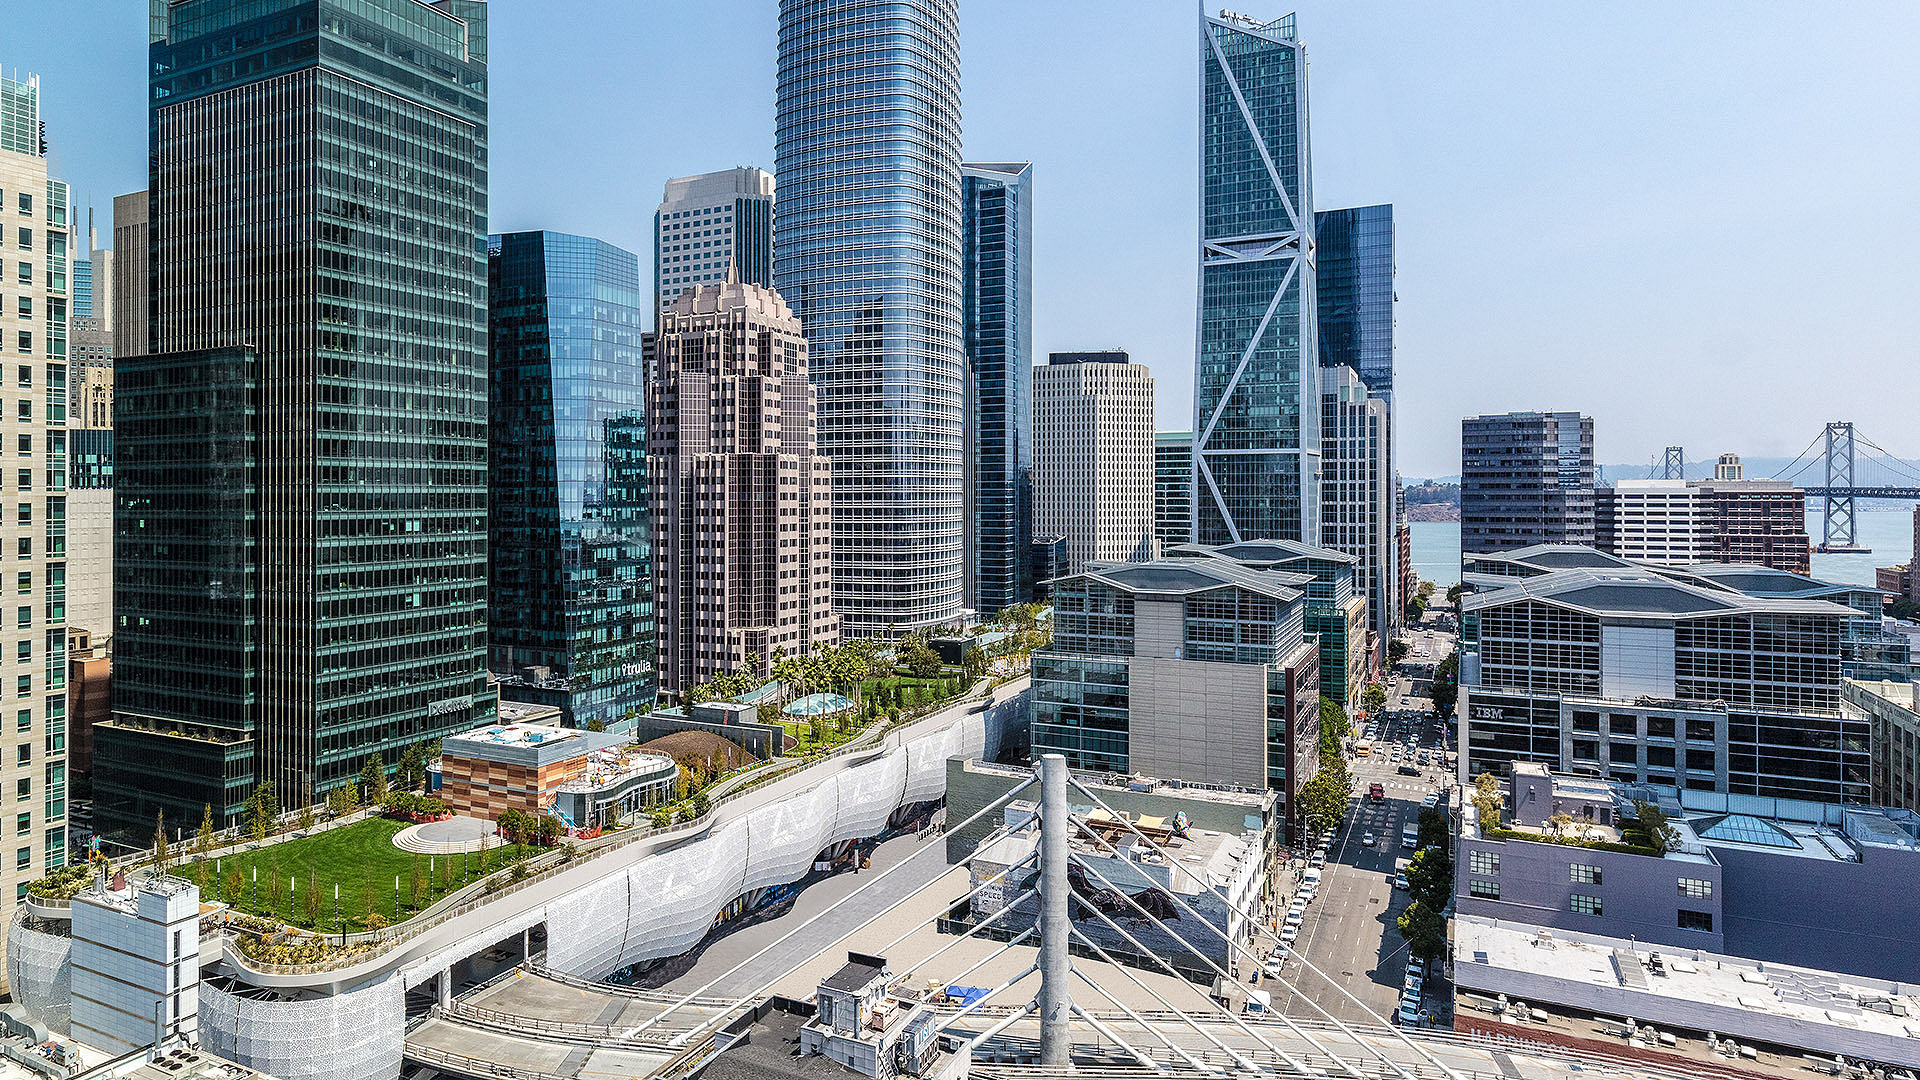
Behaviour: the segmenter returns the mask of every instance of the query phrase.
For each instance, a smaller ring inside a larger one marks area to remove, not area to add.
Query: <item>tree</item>
[[[1318,832],[1334,828],[1345,815],[1348,795],[1337,786],[1337,779],[1327,770],[1323,769],[1301,786],[1299,797],[1304,819],[1309,831]]]
[[[1445,595],[1449,604],[1457,605],[1462,595],[1464,595],[1465,587],[1464,583],[1455,583],[1448,588]]]
[[[1404,613],[1407,622],[1419,622],[1424,616],[1427,606],[1426,598],[1416,595],[1408,601]]]
[[[1452,893],[1454,877],[1452,861],[1446,856],[1444,848],[1420,850],[1406,865],[1405,872],[1414,902],[1434,911],[1443,911]]]
[[[1435,808],[1422,808],[1418,815],[1418,846],[1423,849],[1436,847],[1444,851],[1450,851],[1450,837],[1445,815]]]
[[[249,830],[256,842],[263,842],[279,815],[277,797],[269,784],[260,783],[250,796],[246,805],[246,816]]]
[[[606,729],[606,725],[603,719],[597,717],[590,720],[587,725],[586,730],[593,732],[604,732]]]
[[[1390,664],[1397,664],[1404,660],[1410,653],[1410,646],[1403,640],[1395,639],[1389,643],[1388,652],[1388,659]]]
[[[369,804],[378,805],[384,801],[388,793],[388,782],[385,765],[380,754],[376,753],[367,758],[360,773],[360,788]]]
[[[1430,686],[1429,693],[1437,711],[1443,716],[1449,715],[1456,706],[1458,699],[1458,687],[1457,682],[1459,661],[1457,651],[1450,654],[1437,666]]]
[[[154,866],[159,873],[165,874],[169,868],[169,853],[163,812],[156,814],[156,831],[154,841]]]
[[[1436,590],[1436,585],[1430,581],[1422,581],[1418,587],[1417,594],[1422,598],[1430,601]]]
[[[763,671],[762,655],[757,651],[750,650],[743,659],[742,668],[756,678],[762,677]]]
[[[1638,824],[1636,832],[1642,834],[1646,846],[1662,852],[1673,850],[1679,841],[1678,831],[1670,825],[1667,815],[1656,806],[1641,800],[1634,800],[1635,818]]]
[[[1408,944],[1409,951],[1412,955],[1425,961],[1431,960],[1440,955],[1445,945],[1445,921],[1438,911],[1417,900],[1409,904],[1396,921],[1396,927]]]
[[[1377,682],[1367,684],[1362,693],[1362,702],[1370,712],[1376,712],[1383,708],[1387,699],[1387,693],[1384,687]]]
[[[203,804],[203,816],[195,838],[195,852],[202,860],[211,853],[216,843],[214,821],[210,804]]]
[[[924,679],[930,679],[938,676],[943,666],[939,655],[923,643],[917,641],[901,652],[902,663],[913,676]]]
[[[692,807],[693,813],[696,818],[704,817],[711,812],[712,806],[711,799],[704,790],[695,795],[692,801]]]
[[[1498,778],[1491,773],[1483,772],[1474,779],[1474,792],[1471,798],[1477,812],[1479,827],[1484,830],[1500,826],[1503,797]]]

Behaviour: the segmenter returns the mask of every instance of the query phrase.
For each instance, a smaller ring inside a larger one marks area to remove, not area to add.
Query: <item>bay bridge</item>
[[[1806,496],[1823,500],[1821,539],[1816,550],[1829,553],[1866,552],[1858,543],[1856,512],[1858,499],[1920,500],[1920,463],[1902,460],[1859,431],[1851,421],[1830,422],[1788,465],[1777,471],[1771,479],[1789,481],[1806,492]],[[1680,446],[1667,447],[1661,470],[1664,479],[1683,479],[1684,452]]]

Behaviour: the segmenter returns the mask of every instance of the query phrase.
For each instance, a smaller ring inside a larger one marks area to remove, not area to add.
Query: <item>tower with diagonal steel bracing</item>
[[[1291,15],[1266,24],[1226,12],[1201,18],[1201,237],[1194,404],[1194,528],[1198,542],[1216,544],[1266,537],[1318,544],[1319,398],[1306,58]]]

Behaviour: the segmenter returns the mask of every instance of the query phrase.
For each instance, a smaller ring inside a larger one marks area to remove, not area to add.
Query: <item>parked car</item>
[[[1409,882],[1404,872],[1397,872],[1392,886],[1397,890],[1405,890],[1409,889]]]

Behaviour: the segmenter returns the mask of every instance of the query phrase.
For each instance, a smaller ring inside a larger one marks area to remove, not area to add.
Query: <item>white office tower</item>
[[[1596,503],[1596,531],[1600,548],[1623,559],[1658,565],[1683,565],[1703,560],[1705,547],[1699,490],[1683,480],[1644,479],[1619,481],[1610,489],[1598,489]]]
[[[1154,524],[1154,381],[1147,366],[1131,363],[1125,351],[1056,354],[1034,372],[1035,536],[1058,535],[1066,537],[1066,559],[1056,570],[1061,575],[1080,572],[1089,562],[1141,560],[1150,556]]]
[[[1390,641],[1400,608],[1397,540],[1393,527],[1396,494],[1388,446],[1392,404],[1370,390],[1355,369],[1341,365],[1321,370],[1321,546],[1359,558],[1355,582],[1369,603],[1369,621],[1379,647]]]
[[[668,180],[655,218],[655,306],[665,305],[682,292],[701,284],[714,284],[727,280],[731,268],[735,281],[771,289],[773,284],[773,223],[775,184],[773,175],[759,168],[743,167]]]
[[[146,877],[144,872],[133,878],[124,877],[83,891],[72,899],[71,1036],[87,1045],[118,1054],[157,1044],[175,1036],[192,1037],[198,1029],[199,961],[199,890],[190,882],[170,876]]]

